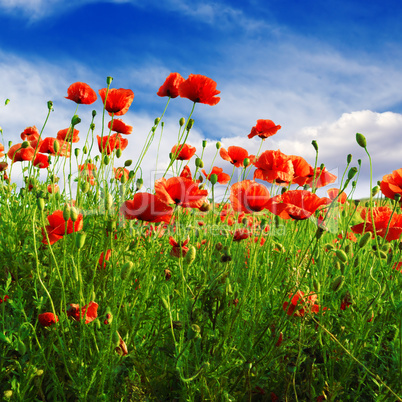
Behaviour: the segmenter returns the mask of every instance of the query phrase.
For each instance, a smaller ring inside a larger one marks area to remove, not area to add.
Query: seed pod
[[[334,279],[330,286],[333,291],[336,292],[340,290],[343,286],[345,278],[343,275],[341,275]]]
[[[208,141],[204,140],[202,142],[202,147],[205,148],[207,146],[207,142]]]
[[[371,233],[370,232],[366,232],[361,238],[359,242],[359,248],[363,248],[368,242],[371,237]]]
[[[344,263],[347,262],[348,258],[346,253],[342,250],[338,249],[337,251],[336,249],[336,255],[339,260]]]

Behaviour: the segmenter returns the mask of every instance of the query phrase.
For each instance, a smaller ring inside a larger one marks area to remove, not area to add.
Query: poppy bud
[[[250,165],[250,160],[249,158],[245,158],[243,161],[243,165],[245,168]]]
[[[105,165],[108,165],[110,161],[110,159],[108,155],[104,155],[103,161]]]
[[[384,251],[379,250],[377,254],[378,257],[382,259],[387,259],[387,257],[386,253],[382,252]]]
[[[199,168],[203,168],[204,166],[204,164],[201,158],[196,158],[195,161],[195,166]]]
[[[371,237],[371,233],[370,232],[366,232],[361,238],[359,242],[359,248],[363,248],[368,242]]]
[[[109,193],[107,193],[105,197],[105,209],[108,210],[112,207],[113,203],[113,198],[111,194]]]
[[[185,260],[188,265],[189,265],[195,260],[196,254],[196,250],[194,246],[191,246],[185,257]]]
[[[142,178],[138,178],[136,182],[136,191],[138,191],[142,188],[143,184],[143,180]]]
[[[87,182],[83,182],[81,188],[82,193],[84,193],[84,194],[88,192],[90,188],[90,184]]]
[[[108,86],[112,83],[113,79],[113,77],[108,76],[106,80],[106,82]]]
[[[347,262],[347,254],[342,250],[338,249],[337,251],[336,249],[336,255],[338,259],[342,262]]]
[[[358,170],[356,167],[353,167],[349,170],[348,175],[348,180],[352,180],[352,179],[356,174]]]
[[[331,284],[331,289],[335,292],[339,291],[343,286],[345,277],[342,275],[336,278],[335,278]]]
[[[203,176],[199,175],[198,180],[201,184],[204,180]]]
[[[71,124],[73,127],[81,122],[81,120],[78,115],[74,115],[71,120]]]
[[[5,106],[9,104],[8,103],[10,102],[10,99],[6,99],[5,104]]]
[[[51,110],[52,110],[53,106],[53,102],[52,101],[48,101],[47,104],[48,109]]]
[[[57,154],[58,153],[60,149],[60,145],[57,139],[55,139],[53,145],[54,150]]]
[[[125,167],[127,167],[131,166],[132,162],[131,158],[130,160],[126,160],[124,164]]]
[[[189,130],[193,127],[194,121],[194,120],[190,118],[187,123],[186,129]]]
[[[78,148],[77,147],[74,151],[76,157],[78,157],[80,152],[80,149]]]
[[[287,190],[287,188],[283,187],[281,190],[281,194],[283,195]]]
[[[209,179],[212,185],[215,185],[217,183],[218,179],[217,173],[216,175],[215,173],[211,175]]]
[[[352,154],[348,154],[347,157],[347,163],[350,164],[352,160]]]
[[[185,123],[185,119],[183,116],[181,119],[180,117],[179,124],[181,128]]]
[[[160,121],[161,120],[158,116],[156,119],[155,117],[154,124],[155,125],[157,125]]]
[[[216,145],[216,149],[220,150],[218,149],[220,149],[222,145],[221,142],[217,142]]]
[[[202,147],[205,148],[207,146],[207,142],[208,141],[204,140],[202,142]]]
[[[92,110],[92,117],[94,118],[97,114],[96,110]]]
[[[107,306],[106,310],[104,323],[107,325],[107,324],[111,324],[113,320],[113,315],[109,306],[108,308]]]
[[[130,275],[134,265],[131,261],[127,261],[123,266],[121,270],[121,279],[123,280],[127,279]]]
[[[71,210],[71,219],[74,223],[78,218],[78,214],[79,216],[77,209],[74,207],[72,207]]]
[[[367,142],[366,144],[366,139],[363,134],[357,133],[356,134],[356,141],[360,147],[361,146],[362,148],[366,148]]]
[[[122,151],[119,147],[116,152],[116,157],[119,158],[120,158],[122,154]]]
[[[398,193],[394,195],[394,199],[396,202],[400,201],[401,197],[401,194]]]
[[[40,211],[43,211],[45,207],[45,203],[43,198],[38,198],[37,200],[37,204]]]
[[[199,190],[204,190],[205,188],[205,184],[201,184],[199,187]]]
[[[67,221],[70,219],[71,215],[71,209],[69,205],[67,204],[65,204],[63,211],[63,218],[66,222]]]
[[[81,249],[84,246],[86,238],[86,233],[82,231],[81,231],[77,233],[76,238],[76,245],[77,249]]]
[[[379,186],[375,186],[374,188],[373,186],[372,193],[372,197],[374,197],[379,192],[380,188]]]
[[[313,139],[312,144],[316,152],[318,152],[318,145],[316,140],[314,140]]]

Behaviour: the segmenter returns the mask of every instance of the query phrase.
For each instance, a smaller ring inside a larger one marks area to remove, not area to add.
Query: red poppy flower
[[[43,142],[38,140],[40,139],[40,134],[37,129],[35,125],[31,127],[27,127],[21,134],[21,139],[25,141],[25,140],[29,142],[31,147],[36,148],[39,141],[39,145],[40,147],[41,143]]]
[[[228,161],[232,164],[237,167],[242,167],[243,165],[244,159],[249,158],[248,152],[244,148],[236,146],[229,146],[227,150],[224,148],[220,148],[220,155],[224,160]]]
[[[48,192],[52,194],[53,193],[58,193],[59,191],[59,186],[56,184],[49,184],[47,187]]]
[[[191,171],[188,165],[186,165],[183,169],[180,175],[180,177],[186,178],[192,180],[192,176]]]
[[[168,77],[166,79],[164,83],[159,89],[157,93],[158,96],[163,97],[167,96],[171,98],[175,98],[179,96],[179,88],[180,84],[184,82],[186,80],[178,73],[170,73]]]
[[[44,312],[46,313],[39,314],[38,317],[39,323],[44,327],[48,327],[54,324],[59,321],[58,316],[50,312]]]
[[[71,84],[67,91],[68,95],[66,98],[73,101],[78,104],[88,104],[88,105],[93,103],[97,100],[97,96],[95,91],[87,84],[82,82],[77,82],[72,84]]]
[[[150,222],[164,222],[169,223],[172,217],[173,209],[160,200],[156,195],[148,193],[136,193],[132,200],[128,200],[123,203],[120,209],[120,213],[127,219],[137,219]]]
[[[287,315],[300,317],[305,315],[306,312],[318,313],[320,306],[317,304],[315,304],[317,299],[317,294],[310,292],[306,299],[305,293],[301,291],[297,291],[297,293],[293,295],[294,294],[289,294],[290,302],[284,302],[283,306],[283,310],[286,311]]]
[[[250,235],[250,233],[247,228],[242,228],[236,230],[233,236],[233,241],[238,242],[239,242],[242,240],[247,239]]]
[[[293,167],[294,171],[294,176],[291,183],[295,183],[302,186],[306,183],[308,179],[308,175],[313,171],[313,169],[310,164],[308,164],[306,160],[303,158],[299,156],[293,155],[289,155],[289,157],[292,162]]]
[[[204,169],[202,169],[202,172],[207,179],[208,180],[210,181],[211,179],[211,175],[216,174],[217,176],[217,182],[221,184],[225,184],[229,182],[230,181],[230,177],[228,174],[224,173],[222,168],[214,167],[213,167],[211,172],[208,175]]]
[[[220,100],[220,98],[215,96],[221,93],[216,88],[216,82],[206,76],[194,74],[190,74],[187,80],[183,81],[179,86],[179,93],[180,97],[189,98],[191,101],[210,105],[212,106],[217,104]]]
[[[3,144],[0,143],[0,157],[3,157],[5,155],[3,151],[4,151],[4,147]]]
[[[58,156],[70,157],[71,154],[70,149],[70,145],[66,143],[63,144],[62,142],[55,138],[51,137],[46,137],[43,141],[39,148],[39,152],[43,153],[47,153],[53,156],[60,155]],[[54,147],[55,143],[55,141],[57,141],[60,148],[56,153],[56,151]]]
[[[236,183],[231,186],[230,195],[230,200],[233,210],[239,212],[251,213],[255,212],[259,212],[267,208],[270,199],[270,195],[268,189],[263,185],[259,183],[249,180],[244,180]]]
[[[357,234],[369,232],[373,233],[374,238],[374,230],[378,236],[384,237],[387,232],[386,239],[387,241],[398,240],[402,233],[402,216],[396,213],[392,214],[392,210],[388,207],[384,206],[385,207],[373,207],[373,214],[374,222],[372,222],[371,213],[369,209],[365,208],[361,211],[361,217],[365,222],[360,223],[351,227],[352,231]]]
[[[80,309],[80,306],[77,304],[70,304],[70,307],[67,311],[67,316],[72,317],[75,321],[79,321],[83,318],[85,317],[85,324],[87,324],[95,320],[97,317],[98,304],[95,302],[91,301],[88,305],[86,305]]]
[[[249,133],[248,138],[252,139],[254,136],[258,136],[263,140],[277,133],[277,131],[282,128],[281,127],[280,125],[275,125],[275,124],[272,120],[268,120],[258,119],[257,122],[256,126],[252,127],[250,134]]]
[[[190,145],[186,144],[180,144],[178,145],[174,145],[171,150],[172,158],[175,154],[176,156],[176,160],[190,160],[194,155],[196,151],[196,148]],[[179,153],[176,155],[177,151]]]
[[[305,190],[292,190],[271,198],[268,208],[272,213],[279,216],[284,219],[288,219],[303,220],[308,218],[313,215],[320,206],[330,204],[331,200],[325,197],[321,198],[315,194]]]
[[[0,162],[0,172],[5,171],[8,167],[8,163],[6,162]]]
[[[113,114],[117,116],[124,115],[128,110],[134,98],[134,94],[132,90],[120,88],[121,89],[110,88],[107,95],[106,104],[105,104],[105,100],[107,88],[99,89],[99,93],[105,106],[105,110],[108,111],[109,115]]]
[[[189,248],[185,245],[187,245],[190,239],[188,236],[186,240],[185,240],[181,242],[176,242],[174,238],[171,235],[169,238],[169,244],[172,246],[171,255],[177,258],[181,257],[179,256],[185,257],[185,256],[189,250]]]
[[[68,128],[58,131],[57,135],[57,139],[64,142],[71,142],[75,143],[79,142],[80,138],[78,137],[79,133],[79,130],[74,129],[72,135],[71,134],[71,129],[69,128]]]
[[[381,191],[387,198],[394,199],[396,194],[400,194],[402,199],[402,168],[401,168],[394,171],[390,174],[384,176],[380,184]]]
[[[38,153],[36,155],[33,163],[34,165],[35,166],[39,168],[47,168],[49,165],[49,160],[48,162],[49,157],[47,155]]]
[[[14,144],[9,150],[7,154],[10,159],[14,162],[23,161],[30,161],[33,159],[35,150],[33,147],[29,146],[26,148],[21,148],[21,144]]]
[[[111,256],[112,251],[113,250],[109,249],[106,251],[106,255],[104,257],[104,252],[101,253],[98,263],[99,267],[105,269],[106,267],[106,261],[109,261]]]
[[[254,162],[254,166],[257,168],[254,174],[254,179],[258,178],[273,184],[274,180],[277,184],[287,184],[292,181],[294,174],[294,169],[292,159],[288,156],[284,154],[279,150],[275,151],[269,150],[262,153],[258,159],[258,160]]]
[[[336,188],[332,188],[327,190],[328,197],[333,201],[334,200],[338,197],[336,201],[342,204],[343,204],[346,202],[347,198],[347,194],[344,192],[343,192],[338,196],[340,190]]]
[[[123,150],[127,147],[128,143],[128,140],[120,136],[120,134],[116,133],[109,136],[104,136],[103,139],[99,136],[97,134],[97,139],[100,152],[109,155],[116,149],[120,149]]]
[[[336,176],[328,172],[325,167],[321,171],[320,167],[316,167],[315,180],[312,179],[314,179],[314,170],[311,166],[311,170],[310,173],[304,178],[306,179],[303,185],[308,185],[313,188],[313,182],[314,180],[314,187],[317,188],[323,187],[327,185],[335,182],[337,178]]]
[[[83,227],[83,215],[79,213],[77,219],[73,224],[71,218],[66,222],[63,217],[63,210],[56,210],[55,212],[47,217],[49,224],[45,228],[49,238],[49,244],[47,241],[46,235],[44,229],[42,228],[43,239],[42,243],[47,245],[48,244],[52,245],[63,237],[67,230],[67,234],[72,234],[70,233],[81,231]]]
[[[124,174],[125,179],[128,180],[129,176],[129,170],[125,168],[121,167],[118,167],[117,169],[113,167],[113,171],[115,176],[115,179],[120,181]]]
[[[174,204],[182,206],[184,208],[198,208],[202,206],[208,194],[208,190],[200,190],[197,183],[189,179],[182,177],[173,177],[166,180],[165,178],[160,179],[155,182],[155,195],[163,202],[169,205]]]
[[[95,177],[94,175],[97,169],[95,165],[90,163],[86,163],[82,165],[79,165],[78,167],[80,171],[79,175],[81,176],[81,177],[92,185],[96,184],[95,183]]]
[[[121,119],[113,119],[108,123],[108,127],[109,129],[121,134],[128,135],[132,133],[133,127],[124,123]]]

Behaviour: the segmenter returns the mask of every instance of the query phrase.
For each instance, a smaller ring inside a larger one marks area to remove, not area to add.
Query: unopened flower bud
[[[185,262],[189,265],[195,260],[196,254],[196,250],[194,246],[191,246],[185,257]]]
[[[10,100],[11,99],[6,99],[5,104],[5,106],[9,104]]]
[[[41,197],[37,199],[37,204],[40,211],[43,211],[45,207],[45,203],[43,197],[42,199]]]
[[[71,120],[71,123],[73,127],[81,122],[81,120],[78,115],[74,115]]]
[[[71,207],[67,204],[65,204],[63,211],[63,218],[66,222],[67,221],[70,219],[71,215]]]
[[[360,133],[356,133],[356,141],[362,148],[366,148],[367,143],[366,140],[366,139],[364,135]]]
[[[52,110],[53,106],[53,102],[52,101],[48,101],[47,104],[48,110]]]
[[[88,150],[86,144],[83,148],[83,153],[86,154],[88,153]]]
[[[91,131],[94,131],[95,129],[95,124],[93,123],[91,123],[90,126]]]
[[[156,119],[155,117],[154,124],[155,125],[159,124],[159,123],[161,119],[158,117]]]
[[[84,246],[86,238],[86,233],[82,231],[81,231],[77,233],[76,238],[76,245],[77,249],[81,249]]]
[[[343,286],[345,279],[346,278],[342,275],[341,275],[334,279],[330,286],[333,291],[336,292],[340,290]]]
[[[353,167],[349,170],[348,175],[348,180],[352,180],[352,179],[356,174],[358,170],[356,167]]]
[[[90,184],[87,182],[83,182],[81,188],[82,193],[84,193],[84,194],[88,192],[90,188]]]
[[[56,138],[53,143],[53,147],[55,152],[58,153],[60,149],[60,144],[58,140]]]
[[[368,242],[371,237],[371,233],[370,232],[366,232],[361,238],[358,245],[359,245],[359,248],[363,248]]]
[[[138,178],[136,182],[136,191],[138,191],[142,188],[143,184],[143,180],[142,178]]]
[[[180,117],[179,124],[181,128],[185,123],[185,119],[183,116],[181,119]]]
[[[23,141],[21,145],[21,148],[26,148],[30,146],[29,142],[27,141]]]
[[[218,179],[218,175],[214,173],[215,174],[211,174],[209,179],[212,185],[215,185],[217,183]]]
[[[348,258],[346,253],[342,250],[338,249],[337,251],[336,249],[336,255],[338,259],[342,262],[346,263]]]
[[[352,160],[352,154],[348,154],[347,157],[347,163],[350,164]]]
[[[216,143],[216,149],[220,149],[222,145],[219,141]]]
[[[318,145],[316,140],[314,140],[313,139],[312,144],[316,152],[318,152]]]
[[[74,207],[72,207],[71,210],[71,219],[74,223],[78,218],[78,216],[79,214],[76,208]]]
[[[130,160],[126,160],[124,164],[125,167],[127,167],[131,166],[132,162],[131,158]]]
[[[245,158],[243,161],[243,165],[245,168],[250,165],[250,160],[249,158]]]
[[[204,163],[201,158],[196,158],[195,161],[195,166],[199,168],[203,168],[204,167]]]
[[[373,197],[378,194],[379,190],[380,192],[380,188],[379,186],[375,186],[374,188],[373,186],[372,193],[372,197]]]
[[[112,207],[113,203],[113,198],[111,194],[109,193],[107,193],[105,197],[105,209],[108,210]]]
[[[112,83],[113,79],[113,77],[108,76],[106,80],[106,82],[108,86]]]
[[[75,149],[74,150],[75,156],[78,157],[80,152],[80,150],[81,149],[77,148]]]
[[[96,110],[92,110],[92,117],[94,118],[97,114]]]
[[[109,156],[108,155],[104,155],[103,160],[104,164],[107,165],[109,164],[110,160]]]
[[[194,120],[190,118],[187,123],[186,129],[189,130],[193,127],[194,121]]]
[[[205,148],[207,146],[207,142],[208,141],[204,140],[202,142],[202,147]]]
[[[119,158],[120,158],[122,154],[122,151],[119,147],[116,151],[116,157]]]

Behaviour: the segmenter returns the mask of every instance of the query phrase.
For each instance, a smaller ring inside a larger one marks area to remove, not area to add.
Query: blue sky
[[[75,105],[64,98],[71,82],[85,81],[96,90],[105,87],[106,76],[115,77],[112,86],[132,89],[136,97],[124,120],[135,128],[123,157],[135,159],[155,118],[163,111],[167,99],[156,97],[156,91],[170,72],[178,72],[186,78],[191,73],[205,75],[215,80],[222,99],[217,106],[197,105],[195,113],[195,127],[189,140],[201,152],[201,139],[210,139],[205,163],[212,162],[215,151],[215,140],[221,140],[225,147],[239,144],[255,154],[260,144],[258,139],[248,140],[247,135],[257,119],[271,119],[282,127],[277,135],[266,140],[262,149],[279,149],[286,154],[297,154],[314,164],[313,139],[317,140],[320,148],[319,161],[341,176],[348,152],[363,160],[363,169],[355,196],[368,195],[368,159],[354,141],[355,133],[360,132],[366,136],[374,164],[374,182],[402,166],[401,152],[402,148],[402,5],[397,1],[368,2],[364,1],[271,0],[233,1],[129,1],[0,0],[0,75],[2,79],[0,103],[9,98],[11,103],[0,110],[0,125],[3,129],[5,146],[8,140],[16,142],[25,127],[35,125],[40,128],[46,115],[46,101],[53,100],[55,109],[45,130],[45,136],[56,136],[57,131],[68,126]],[[173,99],[166,115],[166,124],[161,145],[160,168],[167,162],[167,154],[175,142],[179,117],[188,115],[192,105],[187,99]],[[96,105],[79,108],[81,138],[85,137],[92,109],[101,107],[99,100]],[[157,148],[156,142],[143,169],[153,169]],[[214,163],[230,173],[232,167],[218,157]]]

